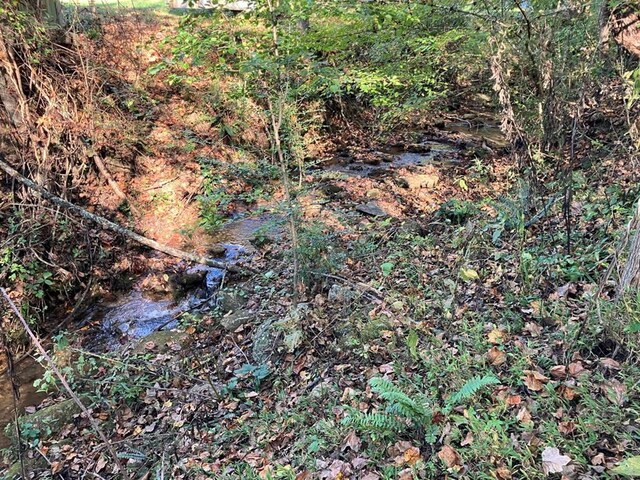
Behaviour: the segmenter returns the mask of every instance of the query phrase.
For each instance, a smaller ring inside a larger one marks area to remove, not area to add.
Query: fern
[[[147,459],[147,455],[139,450],[131,448],[130,451],[126,452],[120,452],[117,454],[118,458],[123,459],[130,460],[143,461]]]
[[[367,413],[359,411],[353,408],[349,408],[349,415],[343,419],[342,423],[347,426],[351,426],[360,431],[383,434],[402,431],[406,428],[406,425],[394,416],[386,413],[377,412]]]
[[[417,423],[422,423],[422,421],[429,417],[430,419],[430,412],[425,402],[421,400],[415,400],[408,395],[390,381],[383,378],[378,377],[370,380],[371,389],[383,399],[388,402],[387,411],[404,416]]]
[[[383,435],[406,430],[410,421],[416,429],[422,429],[431,425],[432,417],[432,411],[425,396],[419,394],[411,395],[389,380],[381,377],[371,378],[369,383],[373,392],[386,402],[385,412],[378,412],[364,413],[352,407],[346,407],[349,413],[343,420],[344,425],[351,426],[358,430],[370,433]],[[481,389],[486,386],[499,383],[498,379],[490,374],[483,377],[475,377],[466,382],[462,388],[448,398],[443,409],[444,414],[450,412],[453,407],[470,398]]]
[[[466,382],[462,387],[462,388],[452,395],[446,400],[446,404],[445,411],[449,411],[462,402],[470,398],[481,389],[486,386],[500,383],[496,377],[492,375],[486,375],[482,377],[475,377]]]

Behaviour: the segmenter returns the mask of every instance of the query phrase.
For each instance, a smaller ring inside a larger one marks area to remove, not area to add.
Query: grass
[[[160,10],[168,9],[167,0],[96,0],[95,3],[97,8],[106,9],[116,9],[114,8],[131,9]],[[62,0],[62,3],[69,6],[80,7],[78,8],[90,6],[90,0]]]

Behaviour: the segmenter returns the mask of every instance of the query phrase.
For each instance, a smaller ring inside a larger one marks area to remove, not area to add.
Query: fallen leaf
[[[588,373],[585,369],[581,362],[571,362],[568,367],[568,371],[569,375],[575,377],[581,374]]]
[[[533,423],[531,415],[527,408],[523,406],[518,412],[517,417],[517,418],[521,423],[525,425]]]
[[[415,464],[422,459],[421,455],[420,454],[420,450],[416,447],[411,447],[405,451],[403,455],[405,463],[409,465],[413,465]]]
[[[472,444],[474,439],[473,435],[470,431],[466,434],[465,438],[461,441],[460,445],[462,446],[466,446]]]
[[[616,474],[623,475],[634,477],[640,477],[640,456],[636,456],[625,459],[617,466],[610,471]]]
[[[565,455],[561,455],[559,449],[554,447],[546,447],[542,453],[542,465],[544,473],[548,475],[551,473],[562,473],[564,467],[571,462],[571,458]]]
[[[532,337],[537,337],[541,334],[542,330],[542,326],[534,322],[527,322],[524,327],[524,331],[528,332]]]
[[[620,363],[610,358],[604,358],[600,359],[600,364],[605,368],[607,368],[613,370],[619,370],[620,368]]]
[[[503,342],[505,336],[504,332],[498,329],[493,329],[488,335],[488,339],[489,343],[495,344],[499,344]]]
[[[512,478],[511,473],[509,469],[505,467],[498,467],[494,473],[495,477],[499,480],[508,480]]]
[[[461,465],[461,459],[459,455],[452,447],[448,445],[444,445],[441,450],[436,454],[445,464],[448,468],[452,468],[456,466]]]
[[[343,442],[342,451],[344,451],[349,448],[354,452],[358,452],[361,447],[361,441],[353,429],[347,436]]]
[[[626,387],[622,383],[615,379],[612,379],[606,383],[601,387],[604,392],[606,397],[615,405],[623,405],[627,400],[626,391]]]
[[[494,346],[487,352],[486,357],[489,362],[492,366],[500,366],[506,362],[506,354],[497,347]]]
[[[565,421],[567,422],[561,422],[558,426],[559,432],[565,435],[567,435],[571,433],[576,430],[576,425],[574,422],[570,421]]]
[[[379,480],[380,478],[377,474],[373,473],[367,473],[363,478],[362,476],[362,480]]]
[[[564,365],[558,365],[551,367],[551,368],[549,372],[551,377],[555,379],[562,379],[566,377],[567,371],[566,366]]]
[[[97,462],[95,470],[95,473],[100,473],[106,466],[107,465],[107,461],[105,457],[101,455]]]
[[[369,463],[369,459],[362,457],[357,457],[351,460],[351,464],[356,470],[360,470],[361,469]]]
[[[556,388],[556,392],[560,395],[565,399],[568,400],[572,400],[574,399],[576,395],[576,390],[566,385],[560,385],[560,386]]]
[[[479,279],[479,274],[474,270],[473,269],[461,268],[460,271],[460,276],[463,280],[468,282],[470,281]]]
[[[506,404],[510,406],[515,406],[519,405],[522,401],[522,400],[521,396],[517,395],[509,395],[506,400]]]
[[[529,390],[534,391],[538,391],[542,390],[544,386],[544,382],[548,381],[548,378],[536,371],[530,370],[524,370],[525,376],[523,379],[525,384]]]

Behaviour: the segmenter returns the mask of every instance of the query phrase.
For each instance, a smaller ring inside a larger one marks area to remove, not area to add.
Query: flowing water
[[[414,166],[418,167],[445,161],[450,163],[454,161],[452,153],[458,150],[454,145],[445,142],[435,141],[425,141],[413,146],[413,151],[408,151],[402,147],[389,147],[377,152],[372,152],[371,158],[368,162],[358,161],[348,157],[337,158],[329,165],[322,169],[326,171],[342,173],[351,176],[363,177],[374,176],[396,169]]]
[[[95,351],[117,350],[156,331],[171,329],[177,326],[180,315],[206,306],[223,280],[225,273],[220,269],[202,266],[196,266],[182,272],[184,278],[191,278],[189,288],[178,299],[170,292],[149,294],[144,288],[143,278],[132,290],[113,301],[99,303],[93,306],[80,324],[90,332],[85,348]],[[412,151],[391,147],[374,153],[374,162],[366,163],[341,158],[324,169],[353,176],[365,176],[382,174],[393,169],[423,166],[441,161],[452,162],[454,157],[451,153],[458,149],[447,142],[426,141],[416,145]],[[210,239],[211,244],[224,247],[224,253],[219,259],[232,264],[250,255],[253,250],[251,241],[263,230],[274,232],[273,224],[278,220],[273,214],[234,220],[226,225]],[[16,378],[20,394],[16,407],[21,414],[25,409],[39,404],[47,395],[33,388],[33,381],[41,376],[44,370],[38,362],[27,356],[16,365]],[[11,423],[14,416],[14,399],[10,382],[6,374],[0,380],[0,449],[9,446],[9,440],[3,433],[5,426]],[[468,135],[477,135],[496,132],[476,131]],[[380,160],[375,162],[376,153]],[[0,363],[0,371],[4,369]]]
[[[148,292],[144,290],[142,278],[131,291],[121,296],[116,301],[100,302],[90,309],[80,324],[90,332],[84,347],[93,351],[110,351],[117,350],[156,331],[176,328],[180,314],[206,307],[223,280],[225,272],[217,268],[202,266],[196,266],[185,270],[178,275],[182,279],[187,278],[191,279],[180,299],[176,299],[170,291],[162,294]],[[272,216],[264,216],[241,219],[230,222],[210,238],[211,244],[224,248],[224,254],[216,259],[232,264],[250,256],[253,249],[251,242],[258,231],[274,220]],[[15,379],[20,393],[16,406],[18,413],[24,413],[25,408],[36,406],[47,397],[46,393],[37,391],[33,385],[34,381],[42,376],[44,369],[33,357],[24,357],[15,367]],[[15,414],[12,389],[8,374],[0,376],[0,449],[10,445],[10,440],[4,433],[4,428],[13,421]],[[0,362],[0,371],[4,371],[7,366]]]

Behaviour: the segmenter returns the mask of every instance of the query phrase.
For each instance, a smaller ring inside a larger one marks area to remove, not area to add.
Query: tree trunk
[[[64,22],[62,11],[62,6],[60,0],[22,0],[22,5],[25,9],[29,10],[40,20],[55,25],[62,26]]]
[[[618,285],[617,298],[621,297],[630,288],[638,288],[640,284],[640,199],[639,201],[634,216],[630,222],[629,227],[629,234],[635,230],[629,250],[629,254],[626,262]]]

